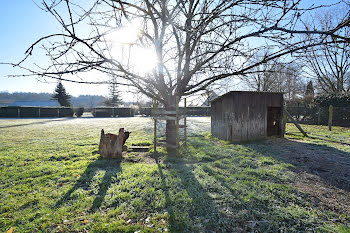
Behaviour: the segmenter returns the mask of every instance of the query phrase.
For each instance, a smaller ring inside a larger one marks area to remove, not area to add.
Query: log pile
[[[101,134],[98,153],[103,157],[101,158],[122,158],[122,152],[128,149],[126,145],[124,145],[130,134],[130,132],[126,131],[125,132],[123,127],[119,129],[119,134],[117,135],[109,133],[105,134],[103,129],[101,130]]]

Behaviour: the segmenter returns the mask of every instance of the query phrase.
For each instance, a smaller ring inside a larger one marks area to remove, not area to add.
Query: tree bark
[[[166,123],[166,136],[167,152],[172,152],[176,151],[176,147],[175,149],[176,143],[176,124],[175,120],[167,120]],[[175,96],[172,96],[168,97],[168,106],[165,106],[165,109],[169,111],[175,111],[176,107],[176,100]]]
[[[166,123],[166,136],[167,152],[172,152],[176,150],[175,145],[176,147],[176,125],[174,120],[167,120]],[[173,146],[175,147],[172,147]]]

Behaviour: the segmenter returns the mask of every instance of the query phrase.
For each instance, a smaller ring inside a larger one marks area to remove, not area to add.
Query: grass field
[[[0,119],[0,232],[23,232],[350,232],[350,129],[335,127],[331,133],[323,126],[303,126],[312,138],[303,138],[292,125],[288,125],[288,134],[284,140],[276,138],[250,143],[232,144],[210,137],[210,117],[189,118],[189,146],[176,157],[166,154],[162,149],[159,154],[127,152],[123,161],[102,159],[96,154],[101,129],[115,134],[120,126],[132,131],[126,145],[146,145],[152,143],[152,120],[148,118],[131,118],[31,119]]]

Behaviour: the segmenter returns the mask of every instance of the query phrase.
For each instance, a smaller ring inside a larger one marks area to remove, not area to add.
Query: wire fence
[[[329,107],[310,106],[304,105],[295,105],[293,106],[287,106],[286,108],[289,113],[300,123],[304,124],[321,125],[329,125],[330,111]],[[336,126],[340,126],[349,127],[350,125],[350,105],[345,107],[333,107],[332,113],[332,125]]]

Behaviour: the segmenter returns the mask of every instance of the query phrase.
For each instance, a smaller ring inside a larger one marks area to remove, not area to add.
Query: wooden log
[[[164,116],[160,115],[162,116],[154,116],[153,119],[160,120],[175,120],[173,121],[179,120],[185,117],[183,115],[181,116],[175,117],[177,116],[172,116],[162,115]]]
[[[308,137],[307,133],[303,130],[296,120],[294,120],[294,119],[286,109],[284,109],[284,111],[290,119],[292,122],[299,130],[305,137]]]
[[[128,148],[124,145],[130,134],[130,132],[124,131],[124,127],[119,129],[119,133],[118,135],[112,134],[111,133],[105,134],[103,129],[101,130],[101,134],[99,148],[98,153],[104,158],[122,158],[122,152],[126,150]]]

